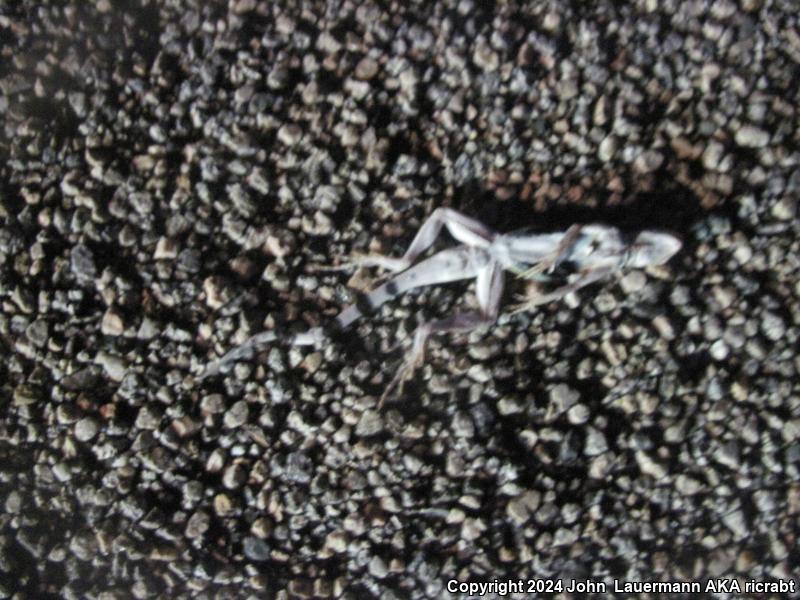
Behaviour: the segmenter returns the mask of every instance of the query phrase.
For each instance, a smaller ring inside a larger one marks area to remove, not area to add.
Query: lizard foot
[[[424,323],[417,328],[414,335],[414,339],[412,347],[400,368],[396,374],[389,383],[381,397],[379,403],[380,408],[395,388],[402,394],[403,383],[413,376],[414,372],[424,364],[426,343],[432,332],[432,325],[429,323]]]
[[[413,377],[415,371],[424,364],[424,348],[417,350],[412,350],[386,388],[380,398],[378,406],[380,408],[395,389],[401,394],[403,390],[404,383]]]

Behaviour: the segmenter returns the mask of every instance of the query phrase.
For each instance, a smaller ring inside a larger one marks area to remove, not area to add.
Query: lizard
[[[344,309],[325,326],[315,327],[299,334],[284,334],[273,329],[256,334],[218,359],[209,363],[199,375],[201,380],[227,371],[233,363],[250,358],[273,341],[291,346],[320,345],[333,334],[346,329],[368,313],[374,311],[393,298],[416,288],[470,279],[476,282],[477,311],[455,314],[445,318],[422,323],[415,330],[410,350],[402,366],[384,392],[381,402],[422,364],[427,341],[431,335],[447,332],[468,331],[494,323],[499,314],[506,270],[524,279],[546,279],[562,264],[571,266],[572,270],[563,285],[549,292],[528,297],[513,310],[518,312],[560,299],[569,293],[628,268],[643,268],[664,264],[683,247],[681,240],[670,233],[651,230],[640,231],[634,236],[625,236],[617,227],[601,224],[575,224],[563,232],[547,233],[514,232],[498,233],[477,220],[453,209],[441,207],[435,210],[422,225],[404,255],[398,258],[376,255],[354,257],[345,267],[378,267],[390,271],[394,276]],[[442,250],[418,262],[419,258],[433,245],[444,227],[457,242],[458,246]]]

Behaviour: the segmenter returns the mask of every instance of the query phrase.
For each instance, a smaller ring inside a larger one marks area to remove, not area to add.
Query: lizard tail
[[[228,370],[228,365],[243,359],[249,359],[259,350],[266,345],[278,339],[278,334],[274,331],[270,330],[255,335],[251,337],[240,346],[230,351],[218,359],[207,364],[203,372],[199,375],[198,380],[202,380]]]

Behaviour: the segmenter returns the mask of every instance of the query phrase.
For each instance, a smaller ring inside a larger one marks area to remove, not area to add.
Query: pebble
[[[278,138],[280,142],[287,146],[293,146],[297,144],[301,141],[303,135],[303,131],[301,127],[295,124],[288,124],[280,127],[278,131]]]
[[[735,132],[734,137],[735,142],[740,146],[748,148],[762,148],[768,145],[770,138],[769,134],[765,131],[754,126],[748,125],[744,125]]]
[[[73,274],[81,281],[91,281],[96,277],[97,269],[92,251],[86,246],[82,244],[78,244],[72,247],[70,264]]]
[[[499,66],[499,58],[497,53],[492,50],[490,46],[483,41],[478,41],[475,45],[475,49],[472,56],[472,59],[476,66],[487,72],[495,71]]]
[[[717,171],[724,155],[724,149],[723,145],[715,141],[711,141],[706,147],[702,155],[702,163],[705,168],[711,171]]]
[[[665,467],[656,461],[645,451],[640,450],[635,453],[636,460],[643,474],[653,477],[656,480],[661,480],[667,475],[667,471]]]
[[[377,62],[371,58],[365,57],[360,60],[356,66],[354,74],[357,79],[368,81],[375,77],[379,70],[379,66]]]
[[[150,405],[146,405],[140,408],[134,425],[139,429],[154,430],[159,428],[162,416],[162,412],[154,406]]]
[[[609,135],[603,139],[598,148],[598,158],[603,162],[608,162],[612,160],[617,152],[618,144],[617,139],[613,136]]]
[[[620,284],[624,292],[628,294],[639,292],[645,288],[647,284],[647,278],[641,270],[632,270],[624,275],[621,280]]]
[[[172,260],[176,258],[178,254],[178,246],[175,240],[162,236],[158,241],[154,253],[154,260]]]
[[[229,495],[224,493],[218,493],[213,500],[214,513],[219,517],[226,517],[230,515],[234,512],[234,504]]]
[[[531,490],[522,493],[508,502],[506,510],[507,514],[517,526],[522,526],[529,520],[531,516],[537,509],[540,503],[540,493]]]
[[[646,150],[635,158],[633,165],[634,171],[643,174],[654,172],[660,168],[664,161],[664,156],[658,150]]]
[[[355,432],[357,436],[366,437],[375,435],[381,432],[384,426],[383,420],[380,411],[369,410],[363,413],[356,426]]]
[[[249,417],[249,410],[247,402],[243,400],[240,400],[233,404],[225,413],[223,417],[223,423],[226,428],[233,429],[240,427],[248,421]]]
[[[465,438],[471,438],[474,434],[475,431],[474,424],[470,416],[466,412],[460,411],[454,415],[452,425],[454,434],[455,436]]]
[[[570,407],[567,412],[567,417],[570,423],[574,425],[580,425],[584,424],[588,421],[590,414],[588,407],[584,404],[579,403]]]
[[[580,393],[565,384],[558,384],[551,389],[550,394],[550,401],[556,414],[561,414],[570,408],[580,400]]]
[[[23,505],[23,499],[21,494],[17,490],[13,490],[7,495],[4,506],[7,514],[15,514],[19,513]]]
[[[210,526],[210,517],[205,511],[197,511],[191,515],[187,522],[185,533],[189,539],[201,539]]]
[[[74,430],[75,437],[78,441],[87,442],[93,439],[97,435],[99,428],[97,421],[90,417],[86,417],[76,422]]]
[[[773,217],[782,221],[789,221],[794,219],[797,211],[797,199],[786,196],[774,204],[770,212]]]
[[[102,351],[97,354],[94,360],[95,364],[100,365],[110,379],[117,382],[122,381],[127,371],[127,363],[120,357],[109,354]]]
[[[784,320],[778,315],[770,311],[765,311],[762,317],[761,328],[765,336],[772,341],[777,341],[782,339],[786,332],[786,328]]]
[[[25,333],[26,336],[30,342],[39,348],[43,348],[46,346],[49,335],[49,327],[47,321],[40,319],[36,319],[26,328]]]
[[[13,398],[13,402],[15,406],[28,406],[37,403],[40,399],[40,394],[37,388],[28,384],[20,384],[14,389]]]
[[[264,540],[251,536],[246,536],[243,541],[243,551],[246,557],[250,560],[260,562],[269,560],[270,556],[270,547]]]
[[[586,432],[586,439],[584,453],[586,456],[593,457],[601,454],[607,451],[608,447],[607,441],[605,435],[599,430],[593,427],[587,427]]]
[[[101,324],[101,331],[104,335],[117,336],[121,335],[124,331],[124,325],[122,317],[113,307],[106,310],[103,316]]]

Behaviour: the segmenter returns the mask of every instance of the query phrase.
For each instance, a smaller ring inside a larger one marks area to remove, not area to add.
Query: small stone
[[[230,515],[234,509],[233,503],[230,497],[224,493],[220,493],[215,496],[213,500],[214,512],[220,517],[224,517]]]
[[[287,479],[296,483],[305,484],[311,480],[311,474],[313,470],[313,465],[311,460],[308,456],[301,452],[293,452],[288,455],[286,463],[286,467],[285,471]]]
[[[8,514],[16,514],[20,511],[22,507],[23,501],[21,494],[16,490],[12,490],[6,498],[5,505],[5,509]]]
[[[786,331],[786,327],[782,318],[776,314],[766,310],[762,318],[761,327],[762,331],[766,337],[772,341],[777,341],[783,338]]]
[[[206,461],[205,469],[210,473],[219,473],[225,467],[226,456],[224,450],[220,448],[216,448],[211,452]]]
[[[37,347],[42,348],[46,345],[49,335],[49,327],[47,321],[40,319],[34,321],[26,328],[25,333],[28,340]]]
[[[489,45],[482,41],[476,44],[476,47],[472,57],[474,64],[483,70],[489,72],[496,70],[499,66],[500,62],[497,53],[493,51]]]
[[[59,424],[66,425],[76,422],[79,418],[80,414],[74,405],[70,404],[60,403],[56,409],[56,418]]]
[[[737,293],[735,288],[725,286],[715,285],[711,290],[714,298],[719,305],[720,309],[724,310],[733,305],[737,298]]]
[[[153,338],[158,334],[159,330],[156,324],[152,319],[148,317],[144,317],[140,325],[136,335],[138,339],[149,340]]]
[[[80,280],[84,281],[93,280],[97,272],[93,254],[89,248],[81,243],[73,247],[70,257],[70,264],[73,274]]]
[[[713,359],[721,362],[726,360],[729,354],[729,346],[722,340],[717,340],[710,346],[709,352]]]
[[[466,518],[462,524],[461,531],[461,538],[466,541],[473,541],[480,537],[487,527],[480,518]]]
[[[522,526],[527,522],[532,514],[536,511],[540,504],[541,496],[538,492],[529,490],[523,493],[509,501],[506,508],[506,513],[517,526]]]
[[[378,63],[370,57],[365,57],[360,60],[355,69],[355,78],[362,80],[370,80],[377,74],[379,67]]]
[[[249,410],[247,402],[244,400],[240,400],[233,404],[226,412],[223,418],[223,423],[226,428],[231,429],[237,428],[246,423],[249,417]]]
[[[561,414],[580,400],[580,393],[565,384],[558,384],[551,389],[550,394],[550,400],[554,414]]]
[[[267,539],[273,530],[273,522],[270,518],[264,517],[260,517],[251,524],[250,530],[255,536],[261,539]]]
[[[201,424],[194,420],[189,415],[184,415],[183,417],[173,420],[172,427],[176,434],[181,438],[190,437],[200,430]]]
[[[615,136],[609,135],[603,139],[598,148],[598,158],[603,162],[608,162],[615,156],[618,145]]]
[[[670,145],[678,158],[682,160],[695,160],[700,154],[701,149],[694,145],[686,138],[682,136],[671,139]]]
[[[635,453],[636,460],[643,474],[648,475],[657,480],[659,480],[666,476],[667,472],[666,468],[662,465],[654,461],[647,452],[640,450]]]
[[[291,77],[290,71],[285,67],[281,66],[277,66],[268,73],[267,82],[268,87],[274,90],[279,90],[284,88],[289,84]]]
[[[664,156],[659,151],[650,149],[640,154],[634,159],[633,167],[636,172],[643,174],[654,172],[661,166],[664,160]]]
[[[98,424],[92,417],[86,417],[75,423],[74,435],[77,440],[83,442],[87,442],[93,439],[97,434],[99,429]]]
[[[497,406],[498,410],[501,415],[506,416],[519,413],[523,411],[522,405],[518,403],[515,399],[507,397],[503,397],[498,401]]]
[[[171,260],[176,258],[178,253],[178,247],[176,241],[170,238],[162,236],[158,241],[154,253],[154,260]]]
[[[268,544],[263,540],[253,536],[248,536],[244,538],[243,545],[243,550],[246,557],[251,560],[256,561],[267,561],[270,557],[270,549]]]
[[[58,481],[63,482],[68,481],[72,479],[72,473],[68,465],[64,461],[60,461],[53,465],[52,470],[53,474]]]
[[[111,355],[101,350],[94,359],[95,364],[100,365],[104,370],[110,379],[114,381],[122,381],[127,370],[127,364],[123,359],[117,356]]]
[[[187,525],[185,531],[186,536],[191,539],[196,539],[202,537],[205,532],[210,528],[210,517],[206,512],[198,511],[191,515],[187,522]]]
[[[380,433],[383,429],[383,420],[379,411],[369,410],[364,412],[358,422],[355,431],[358,436],[367,437]]]
[[[574,425],[580,425],[584,424],[588,421],[590,413],[588,407],[584,404],[580,403],[572,406],[567,412],[567,417],[570,423]]]
[[[225,469],[223,473],[222,483],[226,488],[231,490],[239,488],[247,479],[247,472],[241,464],[235,463]]]
[[[115,336],[121,335],[124,331],[124,325],[122,317],[114,308],[108,308],[104,314],[101,324],[101,331],[104,335]]]
[[[239,15],[254,11],[257,5],[256,0],[232,0],[230,3],[230,9],[232,13]]]
[[[200,406],[202,412],[206,414],[219,414],[225,411],[225,403],[222,394],[216,393],[205,396],[201,399]]]
[[[31,385],[23,383],[18,385],[14,390],[13,397],[13,402],[15,406],[25,406],[33,404],[39,401],[40,395],[37,389]]]
[[[680,474],[676,479],[675,486],[680,493],[684,495],[696,495],[701,489],[701,483],[697,480],[684,474]]]
[[[759,128],[750,125],[746,125],[737,130],[734,136],[734,139],[737,144],[743,147],[750,148],[761,148],[768,145],[770,137],[767,132]]]
[[[336,530],[327,535],[325,540],[324,547],[335,553],[341,553],[346,551],[347,547],[347,535],[345,531],[341,530]]]
[[[288,124],[280,127],[278,131],[278,138],[280,142],[287,146],[294,146],[302,140],[303,131],[301,127],[295,124]]]
[[[388,572],[387,567],[384,561],[378,556],[373,556],[368,565],[368,569],[370,574],[374,577],[381,579],[385,577]]]
[[[724,511],[722,515],[722,522],[733,532],[736,539],[739,540],[747,538],[751,534],[750,529],[747,525],[743,511],[739,509],[732,511]]]
[[[214,276],[210,276],[203,281],[203,289],[205,294],[206,304],[211,308],[216,310],[224,306],[229,300],[229,292],[221,278]]]
[[[454,433],[456,437],[471,438],[474,434],[474,424],[468,413],[460,411],[454,415],[452,426]]]
[[[711,141],[706,147],[702,156],[702,163],[707,170],[716,171],[724,154],[724,147],[719,142]]]
[[[644,273],[640,270],[631,270],[622,277],[620,284],[624,292],[627,294],[638,292],[646,287],[647,279]]]
[[[674,328],[667,317],[663,315],[657,315],[652,321],[653,326],[662,338],[669,341],[675,338]]]
[[[787,196],[775,203],[770,211],[772,216],[779,220],[786,221],[794,220],[797,207],[797,203],[795,199]]]
[[[149,405],[145,405],[140,408],[134,425],[139,429],[152,430],[158,429],[161,421],[162,414],[155,406]]]
[[[584,454],[590,457],[597,456],[605,452],[608,448],[608,444],[605,436],[601,431],[594,427],[588,427],[586,441],[584,449]]]

